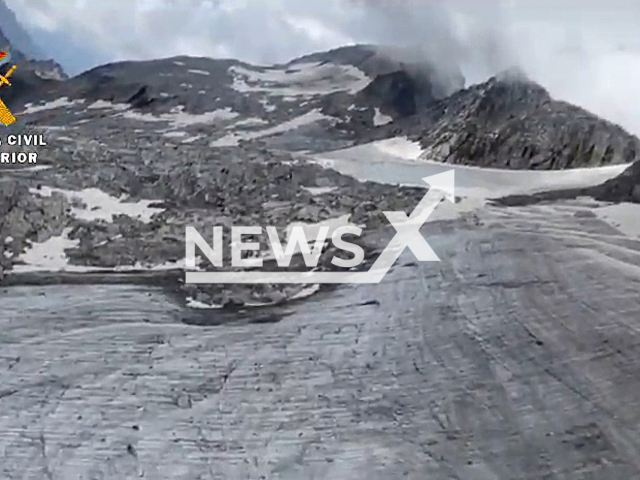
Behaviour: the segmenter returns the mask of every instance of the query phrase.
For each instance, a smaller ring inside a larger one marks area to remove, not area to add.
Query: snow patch
[[[168,131],[163,133],[163,136],[169,138],[181,138],[187,135],[187,132],[183,131]]]
[[[232,127],[245,126],[259,126],[263,125],[268,124],[268,122],[260,118],[256,117],[251,117],[246,119],[235,122]]]
[[[202,135],[196,135],[183,140],[182,140],[181,144],[189,144],[194,142],[205,137]]]
[[[63,195],[71,202],[75,201],[80,202],[83,206],[76,206],[72,207],[72,215],[76,218],[88,221],[93,221],[104,220],[108,222],[113,221],[113,217],[119,215],[123,215],[140,220],[145,223],[149,223],[153,215],[163,212],[164,209],[149,207],[155,201],[147,200],[141,200],[137,202],[126,202],[124,196],[119,199],[108,194],[96,188],[90,188],[79,191],[67,190],[43,186],[39,189],[33,188],[30,189],[31,193],[45,197],[49,197],[56,193]]]
[[[223,308],[223,306],[221,305],[213,304],[209,304],[196,300],[191,297],[187,297],[186,302],[186,303],[189,308],[206,310],[219,309]]]
[[[56,125],[58,126],[51,125],[47,125],[49,126],[43,126],[35,127],[42,130],[51,131],[66,131],[70,128],[75,130],[75,127],[71,127]]]
[[[65,250],[76,248],[79,244],[79,240],[72,240],[67,237],[72,229],[65,229],[61,235],[49,238],[48,240],[38,243],[32,243],[31,247],[17,259],[24,264],[15,264],[12,271],[16,273],[21,273],[41,271],[86,271],[86,267],[74,266],[69,265]]]
[[[395,156],[405,160],[418,160],[422,154],[423,150],[419,142],[410,140],[406,137],[395,137],[393,138],[387,139],[374,142],[370,145],[380,153]]]
[[[241,93],[256,92],[262,92],[272,96],[305,97],[317,95],[326,95],[339,92],[346,92],[354,94],[366,87],[372,81],[365,73],[353,66],[328,63],[300,63],[288,69],[281,67],[271,67],[260,69],[253,69],[237,66],[230,67],[229,72],[234,76],[233,88]]]
[[[121,111],[129,109],[130,105],[121,103],[115,104],[111,102],[102,100],[98,100],[88,106],[87,109],[91,110],[98,109],[109,109]]]
[[[47,170],[53,167],[50,165],[36,165],[36,166],[14,168],[12,168],[12,172],[35,172]]]
[[[22,113],[25,114],[30,114],[39,112],[49,110],[66,107],[70,107],[83,104],[85,100],[75,100],[71,101],[68,97],[62,97],[55,100],[47,102],[43,104],[39,105],[34,105],[31,103],[27,103]]]
[[[188,69],[190,70],[186,70],[190,73],[202,75],[209,76],[210,74],[210,72],[202,70],[196,69]]]
[[[338,188],[336,187],[305,187],[303,186],[302,188],[310,193],[310,194],[315,195],[321,195],[327,193],[333,192]]]
[[[18,273],[49,272],[61,272],[84,273],[112,271],[113,272],[125,272],[185,270],[185,260],[174,262],[166,262],[162,264],[141,264],[117,266],[113,268],[109,268],[93,266],[71,265],[65,251],[79,246],[79,240],[73,240],[68,237],[72,229],[67,228],[58,236],[52,237],[44,242],[34,243],[18,258],[19,263],[13,265],[13,272]]]
[[[210,143],[210,147],[220,147],[237,146],[240,140],[251,140],[283,133],[320,121],[325,120],[336,121],[336,119],[322,114],[319,110],[315,109],[305,114],[282,123],[266,129],[248,132],[234,132],[227,135]]]
[[[184,112],[184,106],[181,105],[171,110],[171,112],[159,115],[159,116],[131,111],[127,111],[122,114],[125,118],[142,121],[151,122],[168,122],[172,124],[174,128],[178,128],[198,124],[205,124],[231,120],[235,118],[240,114],[233,112],[231,108],[220,109],[200,114],[191,114]]]
[[[272,104],[266,99],[260,99],[259,102],[263,107],[266,112],[269,113],[276,111],[278,107]]]
[[[292,300],[298,300],[306,298],[311,296],[318,292],[320,289],[320,285],[316,284],[302,288],[298,293],[297,293],[290,298]]]
[[[373,120],[374,126],[382,126],[392,122],[394,120],[391,116],[383,114],[378,108],[375,108],[375,114]]]

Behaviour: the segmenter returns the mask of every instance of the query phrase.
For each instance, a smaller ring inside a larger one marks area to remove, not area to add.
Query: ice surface
[[[456,196],[463,198],[454,205],[449,202],[443,202],[429,218],[429,221],[455,219],[463,213],[470,212],[483,207],[488,199],[515,194],[530,194],[546,190],[580,188],[594,186],[620,175],[629,165],[617,165],[604,167],[575,169],[559,171],[539,171],[507,170],[444,164],[424,159],[423,151],[419,143],[411,141],[404,137],[396,137],[346,149],[320,154],[313,156],[316,162],[327,168],[331,168],[364,181],[374,181],[382,183],[427,187],[422,178],[454,169]]]
[[[425,186],[422,178],[455,169],[456,177],[456,193],[462,196],[470,196],[484,198],[494,198],[511,194],[527,194],[547,190],[595,186],[620,175],[629,165],[617,165],[593,168],[585,168],[555,171],[508,170],[445,164],[424,159],[420,145],[403,137],[397,137],[336,151],[315,155],[314,158],[321,164],[362,180],[376,181],[389,184],[399,184],[415,186]]]

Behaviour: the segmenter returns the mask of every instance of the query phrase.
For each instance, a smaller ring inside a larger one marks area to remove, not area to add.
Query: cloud
[[[9,4],[17,13],[22,22],[36,32],[36,36],[53,32],[95,52],[98,57],[108,56],[113,60],[154,58],[182,54],[210,56],[219,56],[221,52],[258,63],[283,61],[318,48],[328,48],[352,41],[345,33],[330,26],[332,18],[342,6],[342,2],[334,0],[323,1],[307,0],[303,4],[278,0],[143,0],[131,1],[97,0],[8,0]],[[96,62],[91,58],[85,58],[86,66],[93,66]]]
[[[477,82],[512,66],[518,66],[558,98],[575,103],[640,134],[640,109],[635,108],[640,96],[640,3],[623,0],[412,0],[69,0],[5,0],[40,43],[74,73],[107,61],[164,57],[182,54],[238,58],[260,64],[283,62],[306,53],[354,43],[372,43],[410,45],[442,67],[461,67],[469,82]]]

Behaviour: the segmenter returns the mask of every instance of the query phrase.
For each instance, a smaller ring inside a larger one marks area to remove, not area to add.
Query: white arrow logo
[[[319,271],[301,272],[186,272],[185,282],[205,284],[216,283],[241,283],[245,284],[258,283],[264,284],[268,283],[324,284],[353,283],[379,283],[397,260],[407,246],[420,262],[440,262],[439,258],[421,234],[420,229],[444,198],[455,204],[455,170],[451,170],[422,179],[431,187],[408,217],[405,212],[391,211],[382,212],[396,230],[396,234],[372,266],[368,272],[323,272]]]

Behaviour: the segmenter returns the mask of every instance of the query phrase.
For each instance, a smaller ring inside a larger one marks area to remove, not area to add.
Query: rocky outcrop
[[[8,178],[0,178],[0,281],[3,276],[3,272],[9,271],[18,257],[31,242],[43,242],[54,236],[60,235],[69,218],[68,213],[69,203],[62,197],[45,198],[32,194],[26,184],[16,179]]]
[[[616,202],[627,202],[640,203],[640,162],[636,162],[631,166],[622,174],[598,187],[592,190],[592,194],[596,199],[600,200]]]
[[[72,149],[51,148],[45,156],[55,169],[12,173],[0,183],[0,241],[7,245],[2,268],[7,271],[20,265],[20,256],[38,243],[54,237],[70,246],[63,252],[68,264],[83,270],[143,269],[166,264],[175,264],[177,271],[184,256],[184,233],[186,225],[195,226],[199,232],[208,232],[215,225],[273,225],[282,229],[293,222],[315,223],[350,215],[352,222],[374,228],[386,223],[382,210],[410,211],[424,195],[423,189],[364,183],[302,160],[297,160],[287,153],[257,150],[253,147],[209,150],[185,146],[178,151],[158,141],[124,155],[121,137],[102,138],[99,145],[78,141]],[[215,285],[198,287],[184,286],[184,294],[202,302],[220,305],[239,306],[253,302],[279,302],[295,295],[300,288],[284,288],[275,285],[251,287]],[[119,213],[109,219],[91,217],[92,208],[71,196],[82,197],[81,191],[88,188],[97,189],[134,205],[140,198],[155,200],[152,207],[157,210],[148,222]],[[332,268],[326,260],[334,252],[327,251],[321,262],[324,268]],[[292,263],[292,268],[300,268],[298,259]],[[204,261],[202,268],[213,268]],[[170,284],[178,288],[177,279]],[[274,267],[267,262],[265,269]]]
[[[544,88],[520,76],[512,74],[493,78],[484,83],[458,92],[440,102],[424,115],[432,120],[427,129],[416,131],[412,125],[406,129],[426,148],[425,159],[448,163],[519,169],[562,169],[628,163],[640,158],[640,140],[629,134],[621,128],[578,107],[553,99]]]
[[[388,74],[380,75],[373,80],[362,92],[361,98],[381,108],[383,112],[387,112],[391,113],[396,117],[407,117],[413,115],[417,112],[419,103],[418,99],[422,96],[421,91],[414,79],[404,71],[398,71]],[[435,100],[431,98],[431,104]]]
[[[18,68],[11,78],[12,85],[10,88],[4,87],[1,92],[3,101],[12,109],[19,109],[26,103],[32,101],[36,101],[46,92],[57,87],[63,80],[67,78],[61,66],[52,60],[44,61],[26,60],[22,62],[18,62]],[[0,67],[0,73],[5,74],[10,67],[8,63]]]

